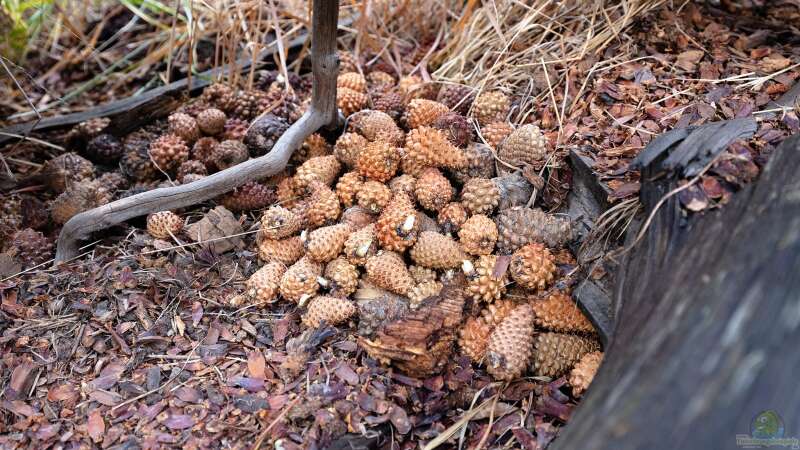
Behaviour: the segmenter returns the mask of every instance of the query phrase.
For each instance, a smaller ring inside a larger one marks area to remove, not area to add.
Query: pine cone
[[[303,257],[287,269],[282,278],[280,284],[280,294],[287,300],[299,303],[301,307],[307,299],[315,295],[319,287],[318,279],[322,274],[323,266],[307,257]]]
[[[500,212],[495,219],[499,232],[498,251],[502,254],[510,254],[529,242],[541,242],[550,248],[559,248],[572,240],[572,231],[570,219],[547,214],[537,208],[515,207]]]
[[[458,232],[459,240],[464,251],[472,255],[488,255],[493,252],[498,236],[497,228],[493,221],[486,216],[481,214],[476,214],[471,217],[463,224]]]
[[[98,117],[96,118],[89,119],[74,126],[67,136],[67,142],[71,148],[80,149],[84,147],[87,143],[100,134],[107,128],[111,121],[110,118]]]
[[[481,126],[481,134],[489,147],[493,149],[498,149],[504,141],[514,130],[513,125],[505,121],[498,121],[496,122],[492,122]]]
[[[294,236],[278,239],[271,239],[261,236],[257,241],[258,257],[265,262],[278,262],[287,266],[295,263],[304,255],[305,251],[303,243],[299,236]]]
[[[574,335],[555,333],[540,333],[534,338],[533,347],[533,354],[530,359],[532,372],[537,376],[556,378],[568,373],[581,358],[588,353],[597,351],[601,348],[596,340]]]
[[[270,152],[277,140],[288,130],[289,125],[287,121],[273,114],[267,114],[258,118],[250,127],[247,131],[243,140],[248,149],[251,156],[256,157],[262,156]]]
[[[407,158],[413,161],[420,167],[444,167],[453,169],[457,169],[465,167],[467,162],[464,152],[450,143],[446,135],[442,131],[432,128],[423,126],[412,130],[408,134],[406,138],[405,149]]]
[[[465,85],[453,84],[446,84],[441,87],[436,99],[450,109],[463,115],[466,115],[474,99],[474,94],[473,89]]]
[[[374,93],[373,102],[374,109],[385,113],[391,117],[392,119],[396,121],[401,119],[405,110],[405,106],[402,95],[391,89],[390,91],[378,93]]]
[[[275,202],[276,196],[274,190],[270,187],[264,185],[255,181],[250,181],[228,193],[223,195],[219,200],[221,204],[231,211],[235,212],[255,210],[264,208]]]
[[[213,165],[221,171],[239,164],[249,159],[249,156],[247,146],[240,141],[232,140],[226,140],[219,143],[216,147],[212,156]]]
[[[465,183],[472,178],[480,178],[491,179],[495,174],[495,164],[494,153],[488,146],[478,143],[470,143],[464,153],[467,161],[465,167],[451,172],[455,180],[461,183]]]
[[[45,181],[52,190],[57,193],[63,192],[70,186],[92,178],[94,173],[94,166],[91,162],[75,153],[69,153],[62,154],[45,162],[42,173],[46,174]]]
[[[328,186],[317,180],[313,180],[307,185],[311,193],[308,212],[307,214],[309,226],[314,227],[319,227],[336,220],[341,213],[341,209],[337,195]]]
[[[352,228],[347,224],[338,224],[329,226],[322,227],[302,235],[306,249],[306,255],[316,262],[324,263],[333,260],[343,249],[344,243],[352,232]]]
[[[391,179],[388,184],[391,191],[393,195],[401,192],[409,196],[415,196],[415,191],[416,183],[417,179],[409,174],[402,174]]]
[[[202,162],[195,160],[188,160],[181,164],[178,168],[176,177],[179,182],[184,183],[186,182],[186,176],[194,174],[195,175],[206,175],[208,174],[206,166]]]
[[[110,193],[101,186],[91,182],[84,181],[70,186],[66,190],[53,200],[51,207],[51,218],[58,224],[64,224],[75,215],[106,203],[110,200]]]
[[[532,299],[530,302],[535,314],[535,322],[537,326],[549,331],[591,335],[595,333],[594,327],[567,293],[560,291],[556,291],[541,299]]]
[[[27,228],[16,232],[11,236],[9,248],[14,252],[14,258],[21,263],[23,268],[29,268],[48,261],[52,257],[53,251],[53,242],[40,232]]]
[[[373,110],[368,110],[355,115],[351,118],[351,125],[354,130],[366,138],[369,142],[380,141],[396,146],[402,146],[404,141],[404,133],[397,125],[393,118],[384,112]]]
[[[5,195],[0,197],[0,250],[3,246],[2,243],[13,235],[18,229],[22,227],[23,221],[23,213],[20,198],[16,195]]]
[[[298,149],[293,153],[290,161],[295,164],[302,164],[312,158],[332,155],[333,148],[319,133],[312,133],[304,142],[300,149]]]
[[[430,281],[437,281],[437,274],[436,270],[426,267],[419,265],[410,265],[409,268],[409,272],[414,280],[415,283],[419,284],[424,283]]]
[[[214,160],[214,154],[219,143],[214,137],[202,137],[193,145],[191,153],[191,158],[204,164],[208,172],[217,170]]]
[[[407,296],[409,292],[414,286],[413,280],[401,256],[396,253],[388,251],[383,251],[371,257],[366,261],[365,268],[370,281],[379,287],[400,295]]]
[[[293,178],[296,190],[301,191],[305,189],[311,180],[316,180],[320,181],[326,185],[331,186],[341,170],[341,164],[334,155],[322,156],[309,159],[302,164],[297,170]]]
[[[233,96],[233,91],[229,86],[219,83],[214,83],[204,89],[199,101],[208,104],[214,105],[220,109],[225,109],[225,105],[228,99]]]
[[[197,115],[196,120],[199,130],[203,132],[204,134],[212,136],[221,134],[224,130],[227,118],[224,112],[216,108],[209,108],[202,111]]]
[[[529,305],[524,304],[517,307],[504,319],[496,327],[492,332],[489,339],[486,355],[487,370],[495,379],[509,381],[522,375],[531,356],[531,349],[534,338],[533,312]]]
[[[499,203],[500,199],[500,191],[492,180],[483,178],[472,178],[464,184],[461,194],[462,203],[467,210],[472,214],[480,214],[489,215]]]
[[[358,269],[345,258],[339,257],[329,262],[326,266],[324,274],[324,278],[328,284],[327,288],[332,296],[337,297],[345,298],[354,292],[358,286],[359,276]]]
[[[359,92],[366,92],[367,88],[367,82],[364,76],[357,72],[341,72],[337,78],[337,89],[348,89]]]
[[[548,143],[546,138],[536,125],[526,124],[512,132],[502,143],[498,149],[498,159],[518,168],[522,168],[529,166],[535,170],[541,170],[545,163],[547,158],[547,153]],[[501,164],[497,166],[502,174],[513,173],[513,169]]]
[[[168,130],[170,134],[180,137],[188,147],[192,145],[200,138],[200,130],[196,120],[188,114],[180,113],[173,113],[168,118],[168,122],[169,126]]]
[[[109,134],[99,134],[90,140],[86,148],[85,154],[87,158],[100,164],[110,165],[118,162],[124,153],[124,146],[117,138]]]
[[[572,392],[574,397],[580,397],[586,390],[592,382],[595,375],[602,361],[604,354],[598,351],[585,354],[571,371],[568,378],[568,382],[572,387]]]
[[[361,187],[356,196],[358,201],[359,206],[364,208],[375,214],[380,213],[392,198],[392,193],[386,184],[373,180],[369,180],[361,185]]]
[[[306,313],[302,317],[302,322],[307,326],[313,328],[317,328],[323,323],[330,325],[338,325],[347,322],[356,312],[356,308],[354,304],[345,298],[341,298],[329,296],[317,296],[310,300]]]
[[[350,263],[359,266],[363,266],[370,257],[374,256],[377,252],[377,246],[378,242],[375,233],[375,225],[371,224],[352,233],[345,242],[344,247],[344,254]]]
[[[438,91],[438,83],[425,83],[419,76],[413,75],[409,75],[401,78],[398,82],[398,88],[404,97],[409,100],[416,99],[426,99],[433,100],[437,97]]]
[[[497,91],[484,92],[477,96],[472,106],[473,115],[481,125],[487,124],[493,122],[506,120],[510,110],[510,99],[504,93]]]
[[[416,264],[426,267],[437,269],[446,269],[458,267],[467,256],[456,241],[446,236],[430,231],[420,233],[420,234],[414,246],[410,251],[410,255]]]
[[[355,230],[359,230],[367,226],[375,223],[376,217],[367,210],[357,205],[355,205],[346,209],[342,214],[341,223],[347,223]]]
[[[430,126],[441,116],[449,112],[449,108],[443,104],[432,100],[420,99],[414,99],[409,102],[406,111],[406,115],[405,119],[409,129],[413,129],[422,126]]]
[[[402,252],[413,245],[417,239],[418,229],[417,216],[412,202],[408,196],[404,194],[395,194],[390,203],[386,206],[376,222],[376,234],[379,242],[382,247],[388,250]]]
[[[184,161],[188,160],[189,150],[182,138],[176,135],[168,134],[160,137],[151,143],[150,148],[150,155],[153,161],[161,170],[168,171],[175,169],[181,165]]]
[[[105,186],[107,190],[115,193],[120,190],[127,189],[130,184],[128,179],[119,171],[115,171],[113,172],[107,172],[100,176],[95,182],[98,186]]]
[[[437,211],[443,208],[446,204],[450,202],[453,196],[454,190],[448,179],[437,169],[433,168],[427,168],[422,171],[415,185],[415,193],[418,203],[424,208],[428,210]]]
[[[266,94],[264,92],[255,90],[239,91],[229,100],[225,102],[226,104],[224,108],[220,108],[234,117],[246,120],[250,120],[259,115],[263,108],[262,108]]]
[[[425,281],[414,286],[410,291],[408,295],[410,302],[410,306],[412,309],[416,309],[427,299],[439,295],[443,287],[443,283],[436,281]]]
[[[364,183],[363,177],[356,171],[346,173],[339,178],[336,187],[336,193],[339,200],[343,206],[348,207],[352,206],[355,202],[357,193],[361,190]]]
[[[488,325],[478,317],[469,317],[459,332],[459,338],[458,343],[462,353],[468,357],[476,364],[480,364],[484,359],[493,327]]]
[[[338,52],[339,63],[339,67],[341,72],[358,72],[359,64],[357,60],[353,54],[348,52]]]
[[[462,268],[467,278],[467,293],[476,301],[481,300],[490,303],[500,298],[506,291],[507,276],[505,272],[501,274],[495,274],[495,267],[497,263],[497,256],[493,255],[481,255],[474,263],[466,262],[463,264]]]
[[[369,142],[366,138],[356,133],[348,132],[341,135],[337,140],[334,146],[334,154],[340,162],[349,167],[355,167],[359,156],[362,151],[366,147]]]
[[[389,73],[378,70],[374,70],[368,74],[366,78],[368,88],[372,93],[378,92],[382,93],[391,90],[396,83],[394,77]]]
[[[161,211],[156,213],[150,214],[147,218],[147,230],[150,235],[157,239],[168,239],[173,235],[175,235],[183,229],[183,220],[177,215],[169,211]]]
[[[220,138],[223,140],[230,140],[245,141],[249,126],[249,122],[238,118],[228,118],[225,124],[223,133]]]
[[[300,231],[302,224],[302,220],[295,213],[288,209],[281,206],[275,205],[266,210],[263,214],[260,221],[260,231],[263,236],[268,239],[280,239],[291,236]]]
[[[544,290],[552,283],[555,277],[556,269],[554,258],[548,249],[541,244],[533,242],[525,245],[513,253],[509,268],[509,272],[516,283],[525,288],[532,290]]]
[[[473,128],[465,116],[455,112],[448,112],[439,116],[432,122],[431,127],[442,131],[454,146],[464,148],[473,140]]]
[[[346,88],[339,88],[337,91],[337,106],[345,117],[347,117],[363,109],[367,106],[369,99],[365,93]]]
[[[285,266],[281,263],[277,262],[270,262],[263,266],[250,277],[246,284],[247,289],[250,296],[260,302],[271,303],[277,300],[279,285],[281,279],[286,270]]]
[[[400,161],[400,153],[399,149],[385,142],[376,141],[368,144],[358,156],[356,166],[360,174],[367,178],[382,182],[385,182],[392,178],[398,169]]]
[[[451,202],[444,206],[439,212],[437,219],[439,226],[445,234],[452,234],[457,232],[468,217],[468,213],[461,203],[455,202]]]

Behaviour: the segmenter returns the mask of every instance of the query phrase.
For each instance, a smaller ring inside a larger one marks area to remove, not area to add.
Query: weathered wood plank
[[[684,220],[676,198],[667,201],[657,213],[643,240],[627,257],[619,277],[615,301],[620,305],[614,332],[603,366],[576,414],[553,445],[555,449],[613,449],[736,448],[735,434],[748,434],[754,416],[771,408],[783,418],[787,436],[800,436],[800,390],[796,389],[796,375],[800,369],[800,264],[800,136],[789,138],[778,148],[758,182],[739,193],[722,210]],[[642,199],[648,211],[675,183],[675,179],[643,183]]]

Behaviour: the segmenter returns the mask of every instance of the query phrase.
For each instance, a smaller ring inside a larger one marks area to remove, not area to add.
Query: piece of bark
[[[243,231],[241,224],[231,212],[222,206],[218,206],[211,210],[199,221],[189,225],[186,229],[188,236],[196,242],[212,241],[202,245],[208,248],[218,255],[234,248],[242,248],[244,244],[241,237],[237,236],[226,239],[220,239],[222,238],[242,233]]]

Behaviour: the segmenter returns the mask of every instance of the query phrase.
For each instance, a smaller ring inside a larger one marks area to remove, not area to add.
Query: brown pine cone
[[[375,214],[379,214],[392,198],[392,193],[388,186],[384,183],[372,180],[369,180],[362,184],[361,187],[356,196],[359,206],[364,208]]]
[[[323,266],[307,257],[303,257],[287,269],[282,278],[279,286],[280,292],[284,299],[298,303],[301,306],[310,298],[314,296],[319,288],[318,279],[322,274]]]
[[[222,140],[231,140],[244,141],[249,127],[249,122],[238,118],[228,118],[225,123],[224,130],[220,138]]]
[[[200,130],[196,120],[190,115],[183,113],[173,113],[168,118],[168,130],[170,134],[180,137],[188,147],[194,144],[200,136]]]
[[[11,238],[9,248],[13,253],[14,259],[20,263],[23,268],[29,268],[48,261],[52,257],[53,251],[53,242],[42,233],[28,228],[15,232]]]
[[[531,350],[534,338],[533,312],[529,305],[524,304],[517,307],[504,319],[500,322],[492,332],[489,339],[486,355],[487,370],[495,379],[509,381],[522,375],[526,368],[531,355]]]
[[[223,195],[219,200],[221,204],[231,211],[235,212],[255,210],[264,208],[275,202],[276,196],[273,188],[264,185],[255,181],[250,181],[228,193]]]
[[[420,167],[444,167],[453,169],[457,169],[465,167],[467,163],[466,157],[463,151],[451,144],[446,135],[440,130],[424,126],[411,130],[406,137],[405,149],[407,158],[413,161]]]
[[[484,215],[480,214],[476,214],[469,218],[461,227],[458,232],[459,239],[461,246],[465,252],[474,255],[488,255],[493,252],[498,236],[497,227],[491,219]]]
[[[337,89],[337,106],[345,117],[347,117],[363,109],[367,106],[369,99],[365,93],[346,88]]]
[[[252,157],[257,157],[262,156],[270,152],[277,141],[289,128],[289,123],[284,119],[273,114],[265,114],[257,119],[246,132],[243,141]]]
[[[465,167],[451,172],[455,180],[461,183],[465,183],[472,178],[479,178],[492,179],[495,175],[495,162],[493,150],[486,145],[479,143],[470,143],[464,152],[467,162]]]
[[[249,159],[249,156],[247,146],[240,141],[232,140],[226,140],[221,142],[215,147],[212,159],[214,166],[220,170],[224,170],[239,164]]]
[[[111,196],[107,190],[93,182],[81,181],[83,182],[73,184],[52,201],[50,213],[53,220],[58,224],[64,224],[71,218],[77,214],[102,205],[106,203],[110,200]]]
[[[504,93],[497,91],[484,92],[477,96],[473,103],[472,108],[473,115],[478,122],[482,125],[493,122],[506,120],[510,110],[510,99]]]
[[[381,93],[386,92],[392,89],[396,83],[396,81],[392,75],[386,72],[378,70],[374,70],[366,76],[367,85],[369,90],[374,93],[377,92]]]
[[[357,133],[350,132],[346,132],[339,137],[335,143],[333,152],[339,161],[349,167],[355,167],[360,153],[362,152],[369,142],[366,138]]]
[[[457,202],[451,202],[446,205],[440,210],[437,218],[437,222],[442,230],[446,234],[452,234],[458,232],[462,225],[468,219],[468,213],[462,204]]]
[[[90,140],[86,148],[85,155],[91,160],[95,161],[100,164],[110,165],[116,163],[123,155],[125,151],[123,144],[115,137],[109,134],[99,134]]]
[[[412,99],[409,103],[406,109],[406,114],[405,119],[409,129],[417,128],[421,126],[430,126],[441,116],[449,112],[449,108],[443,104],[432,100],[420,99]]]
[[[302,317],[302,322],[307,326],[313,328],[317,328],[323,323],[330,325],[338,325],[347,322],[356,312],[356,308],[353,303],[345,298],[341,298],[330,296],[317,296],[310,300],[307,311]]]
[[[447,137],[450,142],[457,147],[464,148],[473,140],[473,127],[469,122],[467,118],[460,114],[455,112],[448,112],[441,115],[431,123],[431,127],[442,131]]]
[[[441,88],[437,96],[437,100],[459,114],[466,115],[474,99],[474,94],[473,89],[467,86],[458,84],[444,84]]]
[[[505,121],[498,121],[496,122],[492,122],[481,126],[481,134],[489,147],[493,149],[498,149],[506,138],[514,131],[513,125]]]
[[[302,164],[297,170],[293,178],[296,190],[301,191],[305,189],[310,181],[314,179],[320,181],[326,185],[331,186],[337,177],[341,169],[341,164],[334,155],[322,156],[309,159]]]
[[[382,251],[371,257],[366,261],[365,268],[370,281],[379,287],[400,295],[408,296],[409,291],[413,288],[414,283],[406,265],[401,256],[396,253],[389,251]]]
[[[319,133],[313,133],[307,138],[306,138],[302,146],[293,153],[290,162],[296,165],[300,165],[312,158],[318,157],[327,156],[332,154],[333,148]]]
[[[388,185],[393,195],[401,192],[409,196],[414,196],[416,184],[417,179],[413,176],[408,174],[402,174],[393,178],[389,181]]]
[[[177,173],[176,177],[179,182],[184,183],[186,182],[186,176],[194,174],[197,175],[206,175],[208,174],[206,166],[202,162],[195,160],[187,160],[178,167]]]
[[[409,306],[413,309],[417,309],[423,302],[429,298],[439,295],[443,287],[443,283],[436,281],[425,281],[414,286],[409,292],[408,296],[410,301]]]
[[[505,272],[501,274],[496,274],[497,255],[482,255],[473,263],[467,261],[461,266],[467,278],[467,293],[476,301],[480,300],[491,303],[500,298],[506,291],[507,276]]]
[[[168,134],[160,137],[151,143],[150,148],[150,157],[157,167],[164,171],[170,171],[180,166],[184,161],[188,160],[189,154],[189,149],[182,138],[176,135]]]
[[[329,262],[326,266],[324,274],[324,278],[326,281],[328,290],[332,296],[337,297],[345,298],[354,292],[358,286],[359,276],[358,269],[345,258],[339,257]]]
[[[586,354],[600,350],[599,343],[593,339],[574,335],[555,333],[540,333],[534,338],[533,347],[533,354],[530,360],[532,373],[537,376],[556,378],[568,373],[581,358]]]
[[[183,229],[183,220],[177,215],[170,211],[162,211],[151,214],[147,217],[147,230],[150,235],[157,239],[168,239],[177,234]]]
[[[495,218],[499,234],[497,246],[500,254],[510,254],[529,242],[541,242],[550,248],[562,247],[572,240],[572,229],[570,219],[548,214],[537,208],[513,207],[499,212]]]
[[[381,111],[371,110],[365,110],[353,116],[350,121],[353,130],[365,137],[369,142],[380,141],[396,146],[402,146],[404,141],[404,133],[397,125],[393,118],[387,114]]]
[[[357,72],[341,72],[337,78],[337,89],[349,89],[355,91],[364,93],[367,89],[367,82],[364,76]]]
[[[374,224],[370,224],[352,233],[345,242],[343,253],[350,263],[359,266],[363,266],[369,258],[373,256],[377,253],[378,245]]]
[[[89,119],[74,126],[67,136],[67,141],[70,147],[76,149],[81,149],[90,141],[95,137],[101,134],[110,123],[112,121],[108,118],[99,117],[95,118]]]
[[[42,173],[46,175],[45,180],[47,184],[54,192],[59,193],[64,192],[68,186],[79,183],[92,178],[94,174],[94,166],[91,162],[75,153],[64,153],[45,162]]]
[[[472,214],[479,214],[490,215],[500,200],[500,190],[492,180],[483,178],[472,178],[465,183],[462,189],[461,196],[462,205]]]
[[[281,279],[286,270],[285,264],[277,262],[270,262],[263,266],[250,277],[246,284],[247,289],[250,296],[260,302],[271,303],[277,300],[279,285]]]
[[[534,311],[535,315],[535,322],[537,326],[549,331],[560,332],[575,334],[594,334],[595,330],[592,324],[581,311],[575,302],[567,293],[560,291],[555,291],[541,299],[531,299],[530,304]]]
[[[212,136],[221,134],[224,130],[227,118],[224,112],[216,108],[208,108],[198,113],[196,120],[199,130],[204,134]]]
[[[446,236],[430,231],[425,231],[420,234],[415,244],[410,251],[410,255],[416,264],[425,267],[437,269],[446,269],[458,267],[467,256],[456,241]]]
[[[207,171],[213,171],[217,170],[214,160],[214,154],[219,143],[214,137],[202,137],[193,145],[191,153],[191,158],[204,164]]]
[[[359,230],[367,226],[375,223],[376,217],[367,210],[360,206],[356,205],[348,208],[342,213],[341,219],[341,223],[347,223],[355,230]]]
[[[287,266],[293,264],[303,256],[305,251],[303,243],[299,236],[294,236],[278,239],[271,239],[261,236],[257,241],[257,247],[259,258],[266,262],[278,262]]]
[[[268,239],[280,239],[294,235],[300,231],[302,224],[302,220],[292,211],[279,205],[275,205],[266,210],[262,215],[260,222],[260,231],[263,236]]]
[[[547,139],[537,126],[530,124],[526,124],[512,132],[502,143],[498,149],[498,158],[502,161],[512,166],[522,169],[528,166],[537,171],[542,169],[545,164],[547,159],[548,145]],[[501,174],[506,174],[511,173],[515,171],[506,165],[500,164],[498,168]]]
[[[553,256],[547,248],[542,244],[533,242],[525,245],[513,253],[509,267],[510,274],[516,283],[525,288],[533,290],[543,290],[552,284],[555,277],[556,271],[555,261]]]
[[[403,100],[403,96],[399,93],[393,90],[390,90],[386,92],[374,93],[373,101],[374,109],[385,113],[396,121],[401,119],[405,111],[405,104]]]
[[[363,176],[367,178],[382,182],[386,182],[394,176],[399,166],[400,160],[400,150],[397,148],[385,142],[376,141],[368,144],[358,156],[356,163],[357,170]]]
[[[407,195],[401,193],[395,195],[387,206],[383,210],[376,223],[376,235],[379,242],[382,247],[388,250],[402,252],[413,245],[417,239],[418,229],[418,222],[416,212],[414,208],[413,203]]]
[[[307,185],[311,193],[307,215],[309,226],[315,228],[337,220],[341,212],[341,207],[337,195],[325,184],[317,180],[313,180]]]
[[[448,179],[437,169],[433,168],[427,168],[422,171],[416,182],[415,189],[415,193],[417,201],[423,208],[433,211],[440,211],[446,204],[450,202],[453,196],[454,190]]]
[[[585,354],[571,371],[568,378],[568,382],[572,387],[572,392],[574,397],[580,397],[586,390],[592,382],[595,375],[602,361],[604,355],[603,352],[597,351]]]
[[[363,177],[356,171],[346,173],[339,178],[336,187],[336,193],[339,200],[344,207],[349,207],[355,204],[357,194],[361,189],[364,183]]]
[[[459,338],[458,343],[463,354],[476,364],[481,364],[486,354],[486,350],[493,327],[487,324],[478,317],[469,317],[459,332]]]
[[[350,225],[342,223],[319,228],[310,232],[301,235],[301,239],[304,239],[304,243],[306,250],[306,255],[316,262],[324,263],[333,260],[342,250],[345,242],[352,232]]]

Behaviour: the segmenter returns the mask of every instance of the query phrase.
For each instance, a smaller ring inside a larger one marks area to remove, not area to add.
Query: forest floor
[[[167,240],[152,239],[140,218],[95,235],[76,259],[52,267],[53,246],[61,227],[48,214],[59,195],[41,173],[47,161],[67,151],[77,151],[70,130],[53,130],[0,145],[3,202],[0,207],[0,357],[0,448],[111,448],[255,448],[269,444],[286,448],[401,448],[470,447],[544,449],[559,433],[581,401],[568,387],[568,377],[525,376],[510,382],[496,381],[483,366],[456,351],[433,375],[411,376],[370,356],[360,341],[365,325],[354,319],[337,326],[305,327],[298,304],[282,301],[266,305],[247,301],[247,280],[261,266],[256,235],[262,211],[280,196],[275,182],[263,181],[273,197],[270,203],[240,210],[221,233],[231,247],[223,252],[193,242],[186,233]],[[565,210],[572,175],[566,155],[578,148],[594,162],[593,171],[608,191],[608,203],[627,212],[603,233],[612,247],[638,209],[639,173],[627,166],[651,140],[668,130],[743,117],[757,119],[755,135],[734,141],[679,196],[688,216],[723,206],[742,187],[755,180],[775,147],[800,129],[796,108],[775,107],[774,102],[790,91],[800,76],[800,10],[785,2],[739,10],[734,3],[720,9],[704,3],[630,2],[642,7],[617,30],[622,12],[611,7],[605,27],[594,30],[573,11],[553,10],[551,20],[561,19],[562,33],[541,39],[530,9],[516,4],[498,18],[486,5],[452,16],[435,9],[433,18],[447,17],[447,27],[432,27],[418,43],[400,35],[397,46],[386,51],[385,39],[420,17],[414,14],[367,12],[362,22],[379,13],[395,21],[364,25],[371,31],[360,40],[347,33],[340,48],[365,75],[380,70],[402,79],[414,74],[422,92],[457,83],[476,92],[502,91],[512,100],[505,121],[517,128],[530,123],[540,127],[551,150],[541,172],[524,171],[525,178],[540,191],[534,205],[554,214]],[[83,85],[107,67],[108,60],[47,72],[53,55],[31,54],[22,86],[29,96],[14,95],[0,110],[8,125],[31,118],[29,104],[47,105],[57,97],[77,98],[49,109],[48,115],[78,111],[164,83],[167,64],[142,65],[141,73],[102,91]],[[83,30],[97,30],[97,41],[133,39],[136,30],[109,35],[114,23],[129,23],[133,15],[123,8],[108,17],[108,25]],[[237,86],[265,91],[287,68],[226,80]],[[160,173],[151,180],[131,180],[110,195],[115,198],[165,183]],[[208,216],[221,199],[178,212],[190,225]],[[19,232],[30,228],[41,235],[33,250],[19,251]],[[574,258],[558,257],[558,277],[567,280],[576,269]],[[300,97],[293,107],[299,108],[308,86],[308,75],[290,77]],[[215,67],[213,50],[197,54],[196,71]],[[476,128],[470,139],[490,141],[482,124],[471,122]],[[94,176],[121,172],[113,165],[97,165]],[[285,22],[281,29],[295,38],[303,29]],[[185,76],[185,61],[177,60],[173,79]],[[580,41],[581,32],[604,39]],[[144,77],[153,68],[161,77]],[[159,119],[151,129],[167,126]]]

